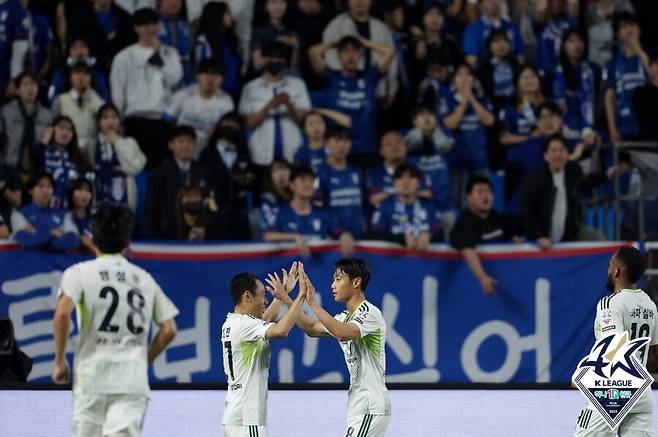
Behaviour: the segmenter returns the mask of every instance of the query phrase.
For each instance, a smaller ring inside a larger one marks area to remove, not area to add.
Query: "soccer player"
[[[384,377],[386,364],[385,350],[386,324],[381,312],[376,306],[366,300],[364,293],[370,278],[369,266],[365,261],[357,258],[343,258],[336,263],[331,287],[335,300],[346,303],[346,310],[333,317],[321,307],[316,299],[314,287],[305,272],[299,271],[300,288],[304,285],[307,289],[306,299],[310,307],[320,320],[313,319],[302,312],[298,320],[298,325],[308,336],[315,337],[331,335],[337,339],[343,351],[350,376],[350,386],[348,394],[348,409],[346,437],[383,437],[390,420],[391,408]],[[284,303],[291,299],[282,293],[284,297]]]
[[[646,266],[643,256],[638,250],[632,247],[622,247],[612,257],[609,265],[606,288],[612,293],[598,301],[594,326],[595,337],[597,341],[603,336],[627,331],[632,339],[643,337],[651,337],[648,353],[645,347],[636,352],[636,358],[651,370],[655,369],[658,364],[658,316],[658,309],[651,299],[643,290],[635,288],[635,284],[644,274]],[[605,437],[624,436],[644,437],[653,436],[651,389],[642,397],[620,424],[617,431],[611,431],[604,420],[590,403],[582,410],[577,422],[575,436],[580,437],[590,436]]]
[[[73,436],[140,436],[149,392],[147,367],[166,347],[176,335],[175,317],[179,311],[148,273],[126,260],[120,253],[128,246],[134,223],[134,213],[125,205],[103,203],[91,217],[91,228],[97,259],[73,265],[64,272],[58,293],[59,297],[53,320],[55,347],[55,368],[52,374],[53,381],[58,384],[69,383],[70,372],[65,353],[70,329],[70,320],[73,307],[77,307],[78,339],[74,358],[75,376],[73,388]],[[160,327],[148,346],[149,331],[152,321]]]
[[[297,320],[306,296],[306,284],[300,284],[299,292],[293,303],[286,294],[289,310],[279,322],[272,322],[278,313],[280,299],[275,300],[266,310],[267,301],[263,282],[251,273],[240,273],[233,277],[230,287],[231,296],[235,305],[234,312],[229,312],[222,328],[223,365],[228,384],[228,390],[225,403],[222,422],[225,437],[267,437],[266,421],[267,417],[267,393],[270,357],[269,339],[285,338]],[[275,275],[270,275],[270,279],[286,285],[286,290],[291,290],[297,280],[297,266],[295,262],[288,273],[284,269],[282,281]],[[299,264],[299,273],[303,272],[303,265]]]

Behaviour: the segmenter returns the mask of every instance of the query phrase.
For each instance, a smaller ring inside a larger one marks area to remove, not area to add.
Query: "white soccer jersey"
[[[631,339],[642,337],[651,337],[650,345],[658,344],[658,311],[655,304],[645,292],[639,289],[623,289],[618,292],[603,298],[598,302],[594,327],[595,335],[597,341],[604,335],[627,331]],[[650,389],[633,408],[632,412],[651,412],[651,393]],[[636,357],[646,366],[648,355],[648,346],[636,352]]]
[[[149,329],[152,321],[159,324],[176,316],[178,311],[150,274],[118,255],[104,255],[94,260],[79,263],[72,266],[63,273],[58,294],[68,296],[76,305],[79,334],[74,359],[74,394],[149,394],[147,367]]]
[[[228,384],[228,391],[225,402],[222,424],[227,425],[266,425],[267,409],[267,397],[270,356],[270,348],[269,343],[266,339],[266,332],[274,324],[262,320],[250,314],[229,313],[222,327],[223,364]]]
[[[365,300],[351,313],[344,311],[334,317],[339,321],[345,323],[353,323],[359,328],[361,335],[359,339],[354,341],[351,340],[339,343],[343,351],[350,376],[350,386],[348,394],[348,417],[359,415],[390,415],[390,403],[385,382],[386,359],[385,354],[386,323],[379,309],[371,303]]]

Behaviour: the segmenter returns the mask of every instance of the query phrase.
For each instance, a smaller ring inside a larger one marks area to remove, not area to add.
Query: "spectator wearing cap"
[[[165,102],[182,78],[182,69],[179,55],[175,48],[162,45],[158,37],[159,17],[153,9],[138,9],[133,16],[138,42],[121,51],[115,58],[112,64],[111,83],[113,101],[125,118],[125,126],[126,134],[135,138],[147,158],[147,168],[152,169],[160,163],[164,155],[165,129],[162,114]]]
[[[38,82],[36,77],[26,72],[19,75],[15,80],[17,98],[6,103],[0,109],[0,129],[6,140],[5,152],[2,158],[3,162],[17,169],[20,175],[22,182],[27,183],[34,171],[31,158],[31,151],[33,147],[39,140],[52,121],[52,113],[38,101]]]
[[[306,112],[311,109],[310,98],[304,80],[284,74],[284,70],[288,67],[287,50],[285,44],[274,41],[263,48],[264,70],[261,76],[249,82],[243,89],[238,108],[238,112],[246,118],[246,126],[250,130],[249,149],[253,163],[261,168],[261,172],[276,158],[283,158],[290,162],[304,141],[299,126]]]
[[[122,50],[135,41],[135,34],[133,30],[133,22],[129,13],[119,6],[112,0],[92,0],[88,1],[70,0],[65,0],[58,3],[56,10],[56,34],[59,40],[60,47],[66,47],[69,42],[82,37],[89,45],[89,49],[97,58],[96,66],[105,72],[109,72],[113,58]]]
[[[81,62],[87,64],[91,69],[92,81],[92,86],[101,98],[106,101],[110,100],[110,90],[107,75],[103,70],[98,67],[97,60],[90,51],[88,43],[83,38],[79,37],[71,41],[67,47],[68,55],[64,65],[58,69],[54,71],[48,92],[48,101],[52,103],[55,97],[61,93],[66,91],[68,84],[70,68]]]
[[[388,69],[395,56],[394,46],[379,43],[353,36],[344,36],[338,40],[313,46],[308,50],[312,65],[316,73],[324,75],[325,89],[323,102],[319,102],[318,106],[325,107],[348,115],[351,120],[352,154],[350,158],[356,164],[364,167],[373,166],[377,148],[376,137],[377,115],[376,89],[380,78]],[[335,70],[325,63],[324,54],[332,47],[337,48],[340,65],[340,70]],[[365,53],[365,49],[376,51],[379,55],[377,62],[360,70],[361,60]]]
[[[95,172],[95,199],[97,203],[105,201],[127,204],[131,209],[136,210],[137,204],[137,188],[134,176],[143,170],[146,164],[146,158],[133,138],[122,134],[120,115],[115,105],[107,103],[99,108],[97,116],[98,133],[93,144],[84,149],[88,160]]]
[[[377,95],[390,105],[398,90],[399,83],[397,63],[394,58],[394,48],[392,58],[383,64],[380,58],[386,56],[386,52],[374,48],[378,46],[394,47],[394,42],[392,34],[385,23],[371,15],[370,9],[372,4],[371,0],[346,0],[347,11],[338,15],[328,24],[323,33],[322,42],[329,45],[330,50],[323,51],[326,63],[331,70],[340,70],[343,66],[338,51],[332,49],[339,49],[333,44],[343,37],[349,35],[368,40],[375,44],[366,46],[353,69],[368,71],[369,67],[385,65],[381,72],[384,77],[377,91]],[[376,144],[373,144],[372,152],[376,150]]]
[[[420,198],[418,194],[421,186],[422,173],[415,166],[408,164],[401,164],[395,170],[393,180],[395,195],[389,197],[378,205],[372,216],[371,223],[371,238],[381,239],[398,242],[405,245],[410,251],[421,251],[426,250],[431,240],[441,239],[440,231],[441,227],[435,210],[431,201]]]
[[[42,172],[36,174],[28,186],[31,202],[19,210],[14,210],[11,217],[11,221],[14,239],[22,246],[27,249],[39,249],[53,251],[65,251],[79,246],[79,235],[75,225],[65,210],[51,207],[51,203],[55,182],[49,173]]]
[[[190,27],[187,21],[181,17],[181,12],[183,4],[183,0],[159,0],[158,11],[160,16],[159,29],[159,37],[161,44],[176,48],[180,57],[181,65],[183,72],[182,85],[190,85],[193,81],[192,54],[192,43],[190,33]]]
[[[195,145],[195,132],[192,127],[184,125],[173,127],[170,133],[168,144],[172,157],[167,159],[159,166],[150,173],[145,204],[145,214],[146,230],[148,238],[165,239],[176,239],[178,234],[176,211],[176,199],[181,188],[192,186],[201,188],[206,195],[208,186],[205,170],[201,163],[193,161],[193,157]]]
[[[218,120],[224,115],[234,110],[233,98],[220,87],[224,79],[224,68],[210,59],[199,61],[197,68],[196,83],[177,91],[173,96],[165,111],[164,117],[167,121],[191,126],[195,129],[196,137],[195,160],[200,156]]]
[[[318,185],[318,192],[321,200],[332,220],[336,223],[338,227],[352,234],[355,239],[362,239],[364,231],[364,217],[363,198],[365,183],[363,176],[360,170],[350,165],[347,160],[351,145],[350,132],[344,128],[337,127],[329,130],[326,143],[327,157],[324,163],[320,164],[317,171]]]
[[[479,0],[479,6],[481,14],[480,18],[468,25],[464,32],[462,39],[462,49],[468,63],[475,67],[477,66],[478,62],[485,54],[485,43],[490,32],[494,29],[503,28],[507,33],[512,43],[513,53],[521,64],[525,53],[525,46],[519,29],[513,24],[502,17],[502,0]]]
[[[632,103],[633,90],[644,85],[647,80],[647,72],[649,68],[649,60],[640,43],[640,29],[636,15],[625,12],[620,12],[614,16],[614,26],[616,39],[621,48],[615,53],[604,71],[605,103],[605,109],[610,140],[614,142],[631,139],[639,133],[637,118]]]
[[[460,213],[450,233],[450,244],[461,253],[469,268],[480,283],[484,294],[490,294],[494,293],[497,281],[485,271],[475,246],[487,243],[509,241],[512,237],[511,229],[505,219],[493,209],[493,192],[490,180],[484,176],[476,175],[469,179],[466,189],[466,206]]]
[[[346,256],[353,252],[354,241],[352,235],[339,227],[325,211],[312,205],[312,200],[315,193],[315,174],[309,167],[294,167],[290,176],[290,189],[293,197],[289,203],[280,205],[274,212],[275,216],[266,223],[267,227],[263,236],[264,241],[277,242],[294,242],[303,256],[310,256],[311,252],[308,242],[326,239],[332,237],[340,240],[341,252]]]
[[[52,111],[54,116],[64,115],[70,117],[74,124],[78,137],[79,146],[83,151],[88,147],[92,147],[96,134],[96,114],[98,110],[105,102],[91,86],[91,69],[86,63],[80,62],[69,69],[69,79],[71,87],[69,91],[56,97],[52,106]]]

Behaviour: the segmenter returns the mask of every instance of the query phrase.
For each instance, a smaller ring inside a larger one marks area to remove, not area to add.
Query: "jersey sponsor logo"
[[[634,335],[625,331],[621,333],[612,333],[601,338],[592,348],[588,356],[584,357],[580,362],[572,377],[572,381],[583,394],[594,406],[611,430],[615,430],[644,393],[649,389],[654,381],[636,354],[644,354],[651,338],[643,336],[633,339]],[[608,330],[612,327],[605,327],[603,331]]]

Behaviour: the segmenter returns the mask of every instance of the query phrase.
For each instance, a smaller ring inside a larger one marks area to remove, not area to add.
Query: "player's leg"
[[[617,434],[610,429],[607,424],[598,411],[588,408],[581,409],[581,411],[577,421],[574,437],[616,437]]]
[[[358,415],[347,417],[347,428],[344,437],[383,437],[390,421],[390,416],[378,415],[371,415],[368,414],[364,415]]]
[[[108,397],[107,413],[102,435],[109,437],[140,437],[141,433],[148,400],[146,396],[140,395],[127,394],[125,395],[113,395]]]
[[[266,426],[261,426],[253,425],[249,426],[237,425],[223,425],[224,437],[268,437],[267,430]]]
[[[619,427],[619,437],[654,437],[652,418],[651,412],[635,413],[631,412],[624,418]]]
[[[101,434],[102,429],[105,418],[105,413],[106,397],[102,395],[74,395],[73,406],[73,437],[77,437],[96,436]]]

